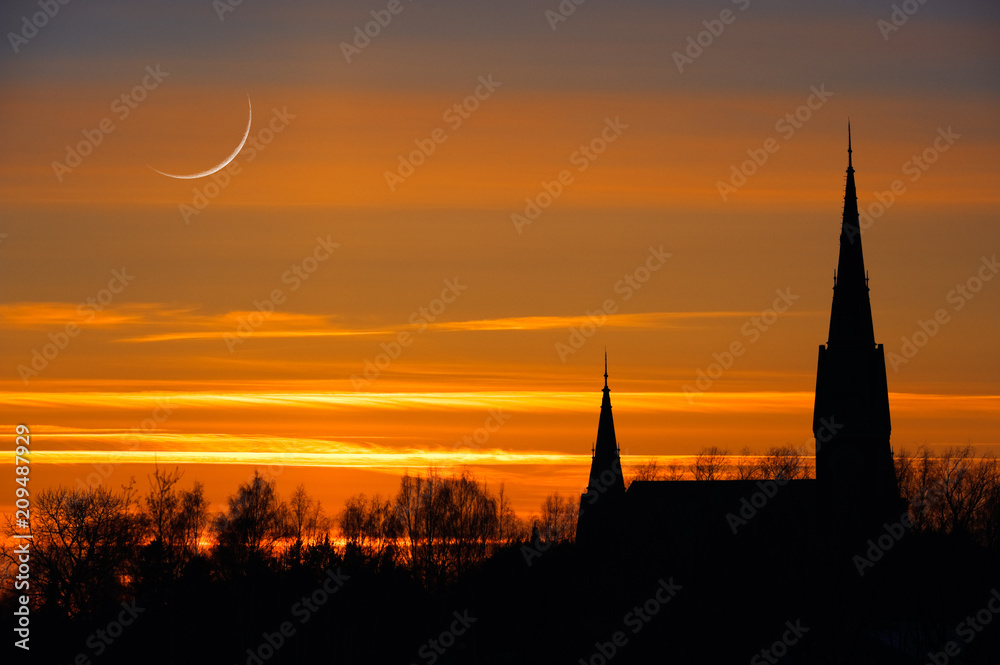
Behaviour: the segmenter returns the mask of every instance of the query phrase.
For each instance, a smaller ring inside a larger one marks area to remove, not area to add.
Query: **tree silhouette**
[[[251,564],[268,563],[272,560],[276,543],[288,534],[287,521],[288,507],[280,501],[275,489],[275,480],[262,477],[256,469],[253,478],[239,487],[236,493],[228,498],[228,511],[219,515],[213,525],[219,555],[237,567]]]
[[[426,477],[404,475],[395,504],[395,513],[400,521],[408,562],[417,577],[430,586],[438,586],[455,577],[486,556],[492,541],[498,532],[499,522],[496,501],[467,471],[458,477],[443,478],[432,468]]]
[[[150,488],[145,498],[144,522],[147,528],[147,542],[143,545],[140,559],[144,568],[145,575],[154,586],[162,587],[180,578],[184,567],[198,552],[200,535],[208,521],[207,501],[204,497],[202,484],[196,482],[192,490],[179,490],[175,487],[183,475],[177,467],[170,471],[161,470],[157,465],[152,475],[148,477]]]
[[[512,509],[501,484],[499,495],[495,495],[468,471],[444,478],[432,467],[425,476],[405,474],[400,481],[400,488],[394,500],[390,501],[377,495],[369,499],[364,494],[351,497],[337,518],[341,531],[351,548],[370,559],[380,559],[390,554],[411,571],[415,578],[430,587],[439,586],[455,579],[493,553],[497,548],[516,542],[524,537],[524,526]]]
[[[755,480],[764,478],[763,464],[754,456],[749,447],[744,447],[740,452],[733,466],[735,477],[738,480]]]
[[[681,480],[684,476],[684,466],[675,460],[667,464],[664,474],[663,479],[673,481]]]
[[[651,458],[645,462],[634,466],[631,469],[632,474],[628,484],[635,480],[644,481],[657,481],[663,478],[663,471],[659,466],[657,460]]]
[[[288,507],[288,515],[290,522],[290,529],[297,545],[312,541],[328,531],[329,524],[324,514],[321,502],[310,497],[307,492],[304,484],[299,484],[289,498]]]
[[[507,546],[524,540],[527,536],[524,521],[519,518],[513,508],[505,492],[505,485],[501,483],[497,500],[497,533],[496,540],[499,547]]]
[[[994,549],[1000,549],[1000,464],[992,454],[986,453],[977,458],[971,445],[963,448],[950,447],[935,457],[927,448],[920,448],[914,456],[901,450],[894,459],[901,494],[908,504],[914,532],[935,531],[971,537]]]
[[[32,585],[41,588],[45,605],[51,608],[58,607],[65,616],[86,618],[97,615],[108,605],[118,603],[132,580],[137,548],[143,533],[142,520],[136,509],[131,484],[118,492],[113,492],[99,485],[83,490],[59,487],[42,491],[36,495],[32,507]]]
[[[204,485],[196,480],[191,490],[182,490],[180,494],[180,503],[181,507],[179,519],[179,525],[185,550],[191,555],[197,555],[200,550],[202,534],[209,522],[208,508],[209,504],[204,495]]]
[[[775,480],[788,480],[806,478],[808,474],[802,455],[798,450],[790,446],[776,446],[768,449],[767,453],[761,461],[762,473],[764,478]]]
[[[712,446],[701,451],[691,466],[691,470],[694,476],[695,480],[701,480],[710,481],[723,479],[727,473],[729,468],[728,451]]]
[[[537,528],[540,538],[546,542],[572,541],[575,537],[579,506],[577,502],[568,497],[563,497],[556,491],[544,499],[541,508],[541,516],[533,523],[533,528]]]
[[[176,467],[173,472],[161,471],[157,465],[150,479],[150,490],[145,499],[146,513],[148,517],[152,538],[162,543],[166,552],[173,552],[175,541],[181,538],[177,528],[180,512],[180,500],[173,486],[180,480],[182,475]]]
[[[954,534],[971,535],[978,531],[992,492],[995,490],[1000,475],[996,459],[991,455],[983,455],[978,461],[971,446],[961,448],[949,448],[940,457],[941,470],[940,475],[942,508],[941,523],[944,530]]]
[[[393,503],[380,495],[374,495],[370,499],[363,494],[349,497],[337,519],[342,534],[349,546],[353,547],[363,556],[379,563],[389,547],[395,543],[401,532],[401,524],[394,512]]]

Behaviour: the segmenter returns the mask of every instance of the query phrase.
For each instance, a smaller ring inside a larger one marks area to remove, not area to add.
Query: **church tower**
[[[864,264],[849,126],[847,179],[840,242],[838,268],[835,274],[828,343],[819,347],[813,426],[816,443],[816,474],[821,510],[832,526],[846,528],[865,528],[870,524],[878,525],[899,506],[899,492],[889,440],[891,427],[883,345],[875,343],[867,273]]]
[[[607,355],[605,351],[605,381],[596,441],[592,451],[592,464],[586,493],[582,494],[577,529],[577,541],[593,544],[604,538],[610,537],[614,530],[614,525],[622,517],[616,514],[625,493],[625,489],[619,451],[616,439],[608,384]]]

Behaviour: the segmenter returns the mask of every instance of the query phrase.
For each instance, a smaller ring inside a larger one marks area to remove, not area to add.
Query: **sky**
[[[400,474],[467,468],[509,494],[520,513],[535,511],[546,494],[583,492],[598,419],[606,349],[618,439],[627,466],[652,457],[689,456],[708,446],[761,453],[778,444],[810,451],[817,348],[826,341],[844,193],[849,118],[877,342],[886,350],[894,449],[964,445],[1000,453],[1000,282],[998,270],[1000,8],[989,2],[583,2],[337,2],[194,1],[41,3],[15,0],[0,7],[0,274],[2,424],[13,450],[16,424],[32,429],[32,486],[145,483],[154,465],[182,465],[185,485],[201,480],[215,509],[257,468],[273,476],[285,495],[300,481],[334,513],[352,493],[394,494]],[[156,173],[195,174],[221,164],[248,133],[234,161],[213,176],[181,180]]]

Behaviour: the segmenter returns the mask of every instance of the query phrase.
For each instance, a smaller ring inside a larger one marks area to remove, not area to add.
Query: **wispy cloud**
[[[10,407],[43,407],[56,408],[85,407],[118,409],[153,408],[164,400],[177,407],[211,409],[303,408],[308,409],[378,409],[483,410],[496,407],[526,412],[571,411],[593,412],[595,408],[595,391],[580,392],[562,391],[398,392],[268,392],[234,391],[224,393],[147,391],[139,392],[47,392],[0,392],[0,399]],[[754,411],[763,408],[799,409],[812,404],[812,392],[705,393],[692,406],[683,392],[614,392],[615,406],[632,411],[664,411],[719,410]]]
[[[85,325],[97,327],[131,329],[136,333],[144,328],[175,328],[171,331],[132,335],[118,340],[125,342],[156,342],[221,338],[232,333],[241,322],[261,314],[254,310],[236,310],[215,314],[199,314],[196,306],[182,306],[159,303],[125,303],[107,308]],[[253,336],[279,338],[390,335],[416,327],[416,324],[382,325],[375,327],[350,327],[335,316],[290,312],[271,312],[266,315],[266,326],[255,331]],[[445,332],[509,331],[532,331],[567,328],[593,323],[587,315],[542,315],[422,323],[430,330]],[[61,302],[21,302],[0,305],[0,327],[11,329],[43,329],[79,320],[82,316],[76,304]],[[691,326],[692,321],[731,318],[744,318],[761,314],[754,311],[684,311],[680,312],[652,312],[609,315],[603,327],[665,329]],[[788,316],[822,315],[822,312],[790,312]]]
[[[594,323],[589,316],[531,316],[529,317],[513,317],[453,322],[439,322],[429,325],[430,329],[450,331],[546,330],[572,327]],[[744,311],[699,311],[695,312],[656,312],[609,315],[603,327],[661,329],[683,327],[677,322],[703,319],[732,318],[743,318],[760,314],[760,312]],[[799,316],[815,314],[811,312],[799,312]]]
[[[260,313],[254,310],[236,310],[215,314],[198,313],[199,307],[191,305],[172,305],[160,303],[125,303],[104,308],[97,313],[83,305],[64,302],[20,302],[0,305],[0,327],[8,329],[42,330],[74,322],[91,327],[122,330],[127,333],[152,328],[172,328],[179,331],[147,334],[123,339],[118,341],[167,341],[181,339],[221,338],[225,334],[233,334],[239,324],[251,317],[259,317]],[[336,321],[336,317],[303,313],[275,311],[268,313],[266,319],[269,327],[275,327],[276,331],[263,330],[254,333],[259,336],[280,336],[285,337],[319,335],[327,336],[381,334],[380,330],[343,329]]]
[[[366,451],[322,453],[255,452],[251,451],[201,451],[179,450],[155,451],[92,451],[69,450],[65,451],[40,451],[32,454],[33,460],[50,464],[124,463],[203,464],[230,464],[300,466],[384,468],[425,468],[429,466],[442,466],[487,465],[491,466],[512,465],[553,465],[582,464],[589,461],[590,455],[572,455],[559,453],[486,450],[467,452],[439,451],[370,452]]]
[[[193,306],[170,306],[158,303],[127,303],[104,308],[97,312],[93,306],[86,303],[52,302],[17,302],[0,305],[0,327],[7,329],[42,330],[72,322],[85,324],[89,327],[114,328],[133,326],[163,325],[169,322],[190,320],[197,308]]]
[[[338,337],[345,336],[393,336],[402,331],[414,329],[416,324],[388,325],[372,328],[350,328],[331,317],[319,315],[287,313],[273,313],[268,316],[266,326],[254,331],[254,336],[260,338]],[[551,315],[479,319],[463,321],[439,321],[425,325],[427,330],[442,332],[534,331],[576,327],[593,323],[586,315],[563,316]],[[221,338],[232,334],[238,323],[257,312],[235,311],[215,316],[182,316],[176,322],[178,327],[191,326],[199,329],[139,335],[119,340],[125,342],[157,342]],[[603,327],[662,329],[692,327],[692,321],[726,318],[746,318],[760,313],[747,311],[717,311],[713,312],[656,312],[610,315]],[[820,312],[798,312],[790,315],[800,316],[820,315]]]
[[[595,408],[595,391],[470,391],[444,392],[282,392],[229,390],[224,393],[185,391],[148,391],[126,392],[96,391],[80,392],[67,390],[39,392],[0,391],[0,400],[10,408],[37,407],[57,409],[75,407],[123,409],[151,409],[164,402],[187,409],[239,409],[282,408],[321,409],[484,410],[490,408],[501,408],[522,412],[549,412],[554,411],[593,412]],[[813,391],[708,392],[698,396],[692,405],[684,392],[637,392],[615,391],[613,397],[616,407],[623,411],[674,412],[713,411],[758,413],[765,411],[799,411],[812,409],[814,397]],[[962,395],[890,393],[893,412],[924,412],[931,408],[951,412],[994,412],[1000,408],[1000,395]]]

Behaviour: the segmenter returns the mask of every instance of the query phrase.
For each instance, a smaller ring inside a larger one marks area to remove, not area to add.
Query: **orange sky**
[[[220,22],[208,2],[116,10],[99,1],[90,7],[68,6],[18,52],[3,55],[0,139],[0,241],[3,427],[26,422],[34,433],[35,486],[86,479],[98,465],[113,463],[102,482],[144,481],[151,458],[185,465],[219,508],[254,463],[274,465],[282,492],[302,480],[334,510],[355,491],[391,493],[402,471],[467,464],[492,483],[506,482],[520,511],[532,511],[548,491],[580,492],[596,427],[604,347],[609,351],[612,395],[621,450],[638,458],[693,454],[706,445],[761,451],[776,443],[809,447],[817,345],[825,342],[843,196],[847,116],[852,119],[860,207],[868,211],[897,182],[897,195],[863,235],[877,337],[894,360],[888,370],[895,447],[965,445],[1000,451],[1000,352],[996,349],[1000,287],[989,266],[998,246],[997,12],[976,5],[930,6],[886,41],[875,26],[884,12],[866,5],[835,15],[818,1],[783,10],[752,4],[682,73],[672,57],[718,8],[586,5],[553,32],[539,6],[517,2],[498,8],[411,4],[350,64],[338,48],[372,9],[360,2],[324,8],[243,6]],[[201,180],[169,180],[146,166],[177,173],[204,170],[234,149],[245,126],[248,93],[254,108],[250,139],[227,172]],[[778,148],[725,200],[718,186],[771,139]],[[736,342],[744,351],[692,400],[684,392]],[[400,182],[386,184],[401,156],[432,143],[434,150]],[[940,309],[946,320],[914,355],[905,346]],[[90,135],[102,137],[69,173],[57,166]],[[511,220],[546,193],[559,191],[529,225]],[[2,25],[16,25],[33,4],[11,3],[0,15]],[[119,97],[147,84],[126,116]],[[494,427],[472,452],[455,444]],[[28,372],[48,343],[64,347]],[[599,325],[584,338],[573,336],[592,314]],[[792,304],[771,320],[782,293]],[[924,171],[912,161],[920,154],[934,158]],[[375,372],[381,354],[398,355]],[[510,419],[493,426],[497,408]]]

